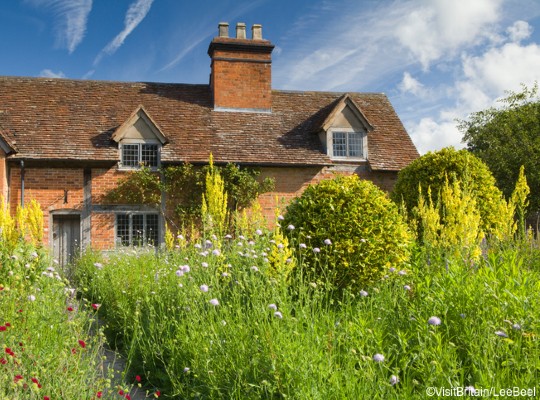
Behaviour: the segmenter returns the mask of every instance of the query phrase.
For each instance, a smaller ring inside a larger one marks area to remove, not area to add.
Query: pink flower
[[[92,304],[92,308],[95,308],[93,309],[98,310],[100,308],[101,304]]]

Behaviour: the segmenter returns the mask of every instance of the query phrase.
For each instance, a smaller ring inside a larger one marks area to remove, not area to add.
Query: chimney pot
[[[220,22],[218,26],[219,36],[219,37],[228,38],[229,36],[228,30],[229,28],[229,24],[225,22]]]
[[[246,24],[244,23],[239,22],[236,26],[236,38],[239,39],[246,39]]]
[[[252,27],[252,39],[255,40],[262,40],[262,25],[260,24],[254,24]]]

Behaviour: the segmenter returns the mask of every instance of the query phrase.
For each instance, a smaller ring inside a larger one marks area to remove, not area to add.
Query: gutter
[[[24,201],[25,181],[25,171],[24,160],[22,160],[20,161],[21,181],[21,207],[24,208]]]

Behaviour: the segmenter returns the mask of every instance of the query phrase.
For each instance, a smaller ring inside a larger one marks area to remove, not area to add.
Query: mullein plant
[[[227,210],[228,195],[224,188],[224,181],[219,172],[214,166],[212,153],[210,154],[209,163],[209,168],[206,175],[205,186],[205,192],[202,197],[202,207],[201,212],[202,216],[204,233],[209,236],[213,234],[222,237],[227,226],[228,218],[228,208]]]

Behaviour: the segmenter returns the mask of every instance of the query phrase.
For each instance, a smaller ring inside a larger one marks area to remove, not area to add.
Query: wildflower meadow
[[[345,229],[313,225],[313,232],[276,212],[276,221],[271,229],[256,215],[231,218],[226,208],[227,199],[218,173],[207,178],[201,227],[173,234],[167,229],[164,247],[126,247],[107,252],[87,251],[63,272],[47,254],[37,237],[32,243],[24,241],[24,223],[11,221],[3,212],[0,224],[18,228],[18,236],[3,228],[0,252],[0,371],[0,399],[133,399],[135,391],[139,398],[220,399],[423,399],[434,394],[433,388],[464,388],[471,396],[484,389],[535,388],[540,376],[540,240],[522,226],[517,232],[512,213],[518,203],[501,202],[501,237],[483,236],[470,193],[445,184],[444,222],[432,202],[418,208],[424,239],[416,241],[394,204],[376,199],[386,195],[361,183],[373,206],[369,224],[357,225],[354,239],[348,236],[354,219],[349,214]],[[126,362],[119,376],[104,364],[104,348],[113,348]],[[376,231],[379,212],[389,212],[388,226],[400,232],[400,241]],[[304,215],[319,219],[313,203],[322,197],[315,192]],[[337,194],[342,199],[340,188],[357,185],[354,178],[336,180]],[[467,241],[459,240],[463,232],[455,221],[467,221]],[[397,248],[396,258],[380,252],[381,242],[388,253]],[[376,272],[370,271],[365,259],[377,263]],[[354,208],[370,212],[365,204],[356,202]],[[350,274],[346,268],[363,268],[362,273]],[[347,212],[348,201],[333,209]],[[526,193],[524,180],[520,190]]]

